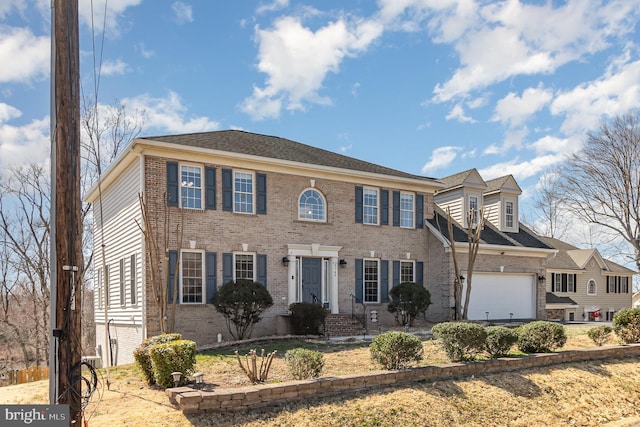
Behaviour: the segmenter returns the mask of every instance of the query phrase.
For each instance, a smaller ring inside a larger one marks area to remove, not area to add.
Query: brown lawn
[[[408,387],[393,387],[322,399],[293,402],[262,410],[231,414],[184,415],[171,404],[162,390],[147,386],[134,366],[110,368],[110,389],[105,386],[105,372],[101,369],[100,387],[84,412],[89,426],[392,426],[507,426],[604,425],[625,426],[640,425],[640,359],[615,360],[560,365],[532,370],[489,375],[457,380],[414,384]],[[333,376],[381,369],[370,361],[367,343],[349,342],[328,346],[320,340],[304,344],[322,350],[326,356],[323,376]],[[206,388],[246,386],[249,381],[237,365],[232,349],[217,350],[214,356],[198,356],[197,370],[205,373]],[[37,383],[0,388],[0,404],[15,403],[48,403],[48,382],[42,381]],[[297,343],[273,342],[241,347],[241,355],[249,348],[266,349],[281,348],[268,376],[270,382],[291,380],[282,358],[288,346]],[[574,325],[567,327],[569,339],[564,349],[595,347],[585,334],[589,326]],[[425,341],[425,365],[447,363],[446,358],[435,341]]]

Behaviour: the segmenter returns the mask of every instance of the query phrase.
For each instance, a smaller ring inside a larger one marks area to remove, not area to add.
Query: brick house
[[[85,197],[93,208],[96,343],[107,348],[113,365],[133,362],[132,351],[146,338],[160,333],[162,321],[154,296],[143,233],[139,194],[144,194],[153,231],[159,236],[159,248],[167,248],[166,276],[178,279],[175,330],[202,345],[216,342],[218,334],[230,339],[224,320],[210,302],[219,285],[238,278],[250,278],[265,285],[275,301],[254,330],[253,337],[286,333],[289,304],[302,301],[321,303],[330,311],[333,320],[351,317],[354,310],[377,311],[380,326],[389,327],[396,321],[386,309],[389,288],[406,280],[422,284],[432,293],[432,304],[425,314],[428,321],[451,320],[453,273],[446,234],[441,229],[444,208],[468,209],[471,193],[481,196],[477,202],[501,208],[491,219],[501,225],[488,225],[482,235],[485,240],[475,268],[472,299],[475,317],[506,318],[510,312],[516,318],[544,318],[544,288],[536,278],[545,271],[545,258],[553,252],[517,223],[517,197],[520,191],[513,178],[484,182],[475,171],[460,178],[437,180],[395,170],[282,138],[233,130],[135,139],[113,163]],[[517,302],[497,307],[507,296]],[[464,253],[464,243],[456,235],[455,243]],[[516,283],[517,291],[510,291],[510,283]],[[183,238],[176,230],[180,224]],[[455,228],[461,233],[464,224]]]

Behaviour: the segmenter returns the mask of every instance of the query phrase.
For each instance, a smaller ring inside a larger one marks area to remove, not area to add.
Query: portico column
[[[329,301],[330,309],[332,314],[339,314],[338,291],[338,257],[331,257],[330,262],[330,282]]]
[[[296,275],[296,257],[292,255],[289,255],[288,272],[288,276],[287,280],[288,286],[288,303],[289,305],[297,302],[296,297],[297,287],[295,273]]]

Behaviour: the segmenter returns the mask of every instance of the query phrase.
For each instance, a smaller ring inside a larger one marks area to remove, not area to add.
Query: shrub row
[[[446,322],[435,325],[432,329],[434,336],[438,339],[449,359],[453,361],[473,360],[479,353],[486,352],[492,358],[503,356],[508,354],[513,345],[517,344],[520,351],[527,353],[536,353],[549,352],[562,347],[566,342],[567,337],[563,326],[557,323],[544,321],[535,321],[521,326],[515,329],[499,326],[493,326],[485,328],[476,323],[462,322]]]
[[[196,343],[188,340],[182,340],[181,334],[163,334],[146,339],[134,352],[134,358],[149,385],[157,384],[163,387],[170,387],[174,385],[172,374],[174,372],[182,372],[182,377],[179,384],[184,384],[189,376],[194,373],[196,349]]]

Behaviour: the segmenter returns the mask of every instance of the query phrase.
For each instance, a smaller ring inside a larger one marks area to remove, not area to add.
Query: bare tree
[[[533,207],[537,214],[538,220],[530,221],[529,224],[533,231],[540,235],[555,238],[562,239],[569,227],[569,222],[567,216],[567,205],[564,197],[558,187],[558,176],[557,172],[551,171],[542,176],[533,199]]]
[[[616,234],[631,246],[636,269],[640,270],[640,118],[637,112],[616,118],[610,123],[603,122],[598,133],[588,133],[583,149],[571,156],[560,172],[559,186],[571,212],[589,224],[594,224]]]

